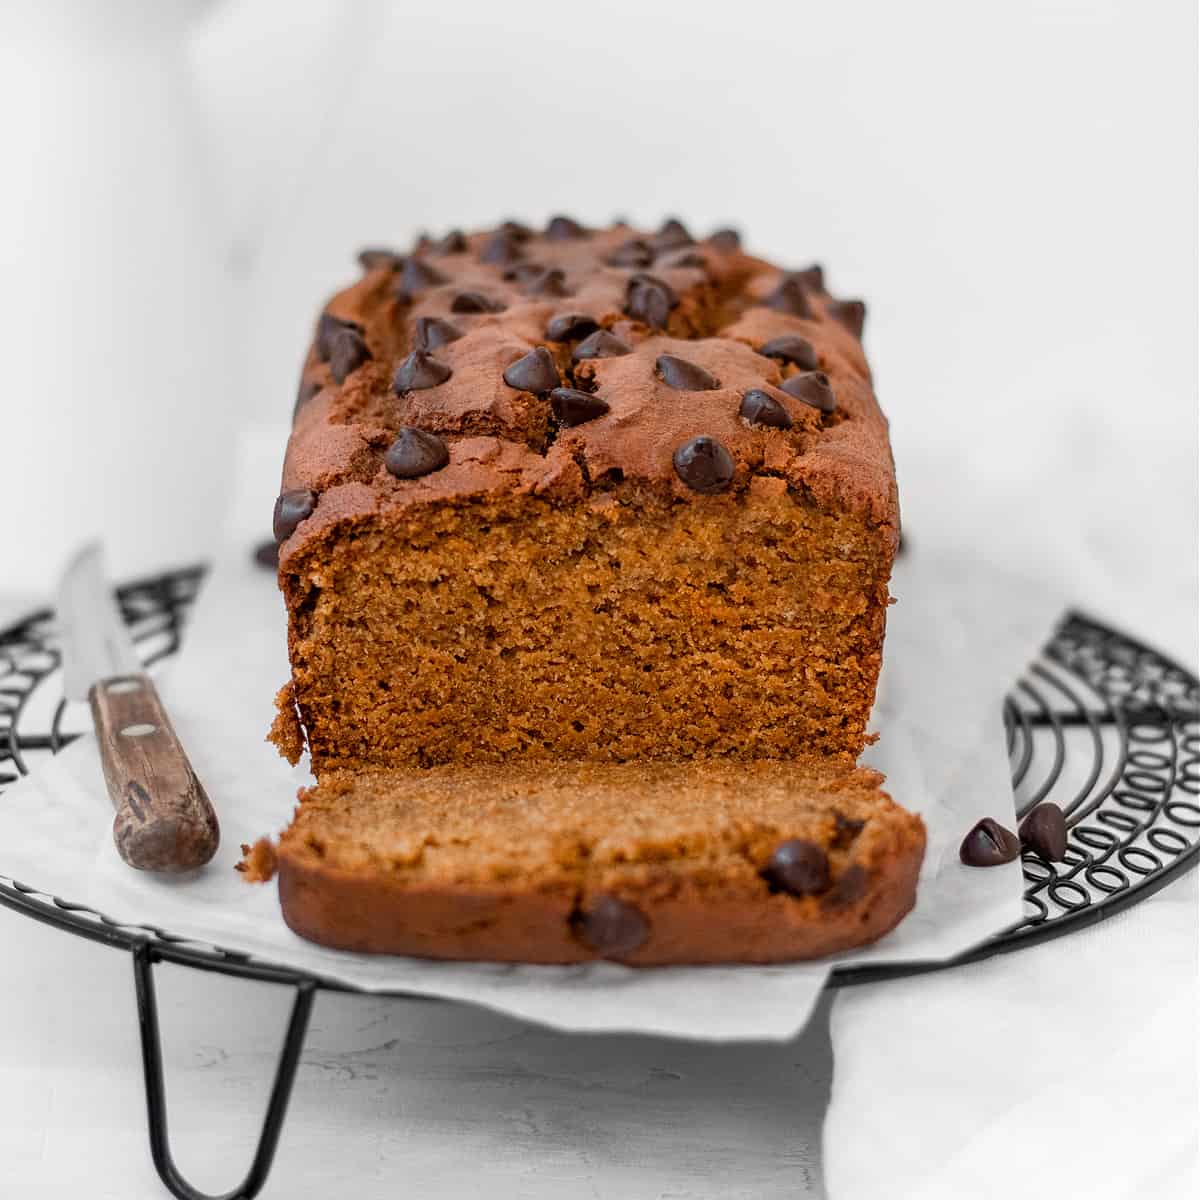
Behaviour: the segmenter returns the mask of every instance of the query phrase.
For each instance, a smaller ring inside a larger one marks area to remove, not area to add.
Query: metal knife
[[[108,791],[116,811],[113,832],[116,848],[126,863],[140,870],[175,872],[201,867],[213,857],[220,839],[216,814],[188,760],[149,676],[145,673],[104,575],[102,548],[94,542],[76,553],[65,570],[58,591],[58,620],[62,645],[64,692],[68,699],[89,701]]]

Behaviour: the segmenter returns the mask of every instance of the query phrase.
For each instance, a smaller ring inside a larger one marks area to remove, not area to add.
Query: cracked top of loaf
[[[895,479],[885,420],[876,401],[860,340],[864,310],[860,301],[837,301],[826,291],[820,267],[791,272],[744,253],[731,230],[697,242],[677,220],[652,234],[624,225],[591,230],[557,217],[540,233],[511,222],[490,231],[420,240],[409,253],[375,249],[361,253],[362,278],[332,298],[321,315],[304,368],[282,479],[292,515],[275,522],[284,560],[336,521],[398,506],[518,493],[563,503],[637,488],[684,500],[731,502],[759,488],[783,490],[820,506],[853,511],[892,537],[898,533]]]

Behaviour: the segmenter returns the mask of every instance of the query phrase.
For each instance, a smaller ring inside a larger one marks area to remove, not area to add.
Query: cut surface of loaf
[[[887,432],[860,343],[862,306],[833,299],[818,267],[792,273],[744,253],[728,234],[697,242],[677,221],[643,233],[624,225],[590,230],[560,219],[540,233],[517,225],[420,243],[408,252],[367,251],[362,279],[329,301],[307,356],[276,516],[280,583],[288,607],[291,672],[275,740],[294,759],[306,742],[315,772],[561,760],[788,759],[815,753],[858,755],[865,743],[880,661],[899,513]]]
[[[880,790],[878,774],[833,759],[798,762],[558,763],[331,774],[307,792],[277,848],[279,888],[284,917],[295,933],[340,949],[454,959],[563,963],[609,958],[633,965],[785,961],[811,958],[871,942],[892,928],[912,907],[924,845],[924,825]]]

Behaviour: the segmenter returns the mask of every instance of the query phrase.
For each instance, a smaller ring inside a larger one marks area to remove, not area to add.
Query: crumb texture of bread
[[[894,926],[912,907],[925,839],[921,819],[896,806],[879,787],[879,775],[837,758],[801,762],[567,763],[334,774],[303,794],[296,818],[278,847],[281,904],[289,926],[306,938],[343,949],[457,959],[566,963],[605,957],[636,965],[719,962],[775,962],[816,957],[872,941]],[[817,880],[794,894],[772,874],[781,847],[800,844],[822,864]]]
[[[272,723],[267,740],[273,743],[285,759],[294,767],[300,760],[306,747],[304,732],[299,719],[295,697],[294,684],[290,680],[278,690],[275,699],[276,715]]]

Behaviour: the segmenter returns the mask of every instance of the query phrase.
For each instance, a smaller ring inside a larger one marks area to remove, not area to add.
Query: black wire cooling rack
[[[1068,612],[1006,699],[1004,718],[1019,817],[1045,799],[1061,805],[1068,819],[1069,837],[1065,862],[1049,863],[1028,852],[1024,855],[1025,913],[1020,922],[948,964],[836,968],[830,986],[848,986],[956,966],[1022,948],[1097,922],[1154,893],[1200,860],[1200,682],[1194,674],[1141,642],[1079,612]],[[341,982],[267,962],[237,951],[184,939],[158,927],[118,922],[89,908],[0,875],[0,904],[54,927],[132,953],[152,1157],[164,1185],[179,1200],[212,1200],[186,1182],[172,1159],[153,971],[155,963],[166,962],[236,977],[292,986],[295,996],[254,1158],[244,1181],[220,1200],[254,1197],[265,1184],[280,1134],[317,990],[352,991]],[[53,611],[38,610],[0,632],[0,791],[79,735],[63,726],[67,709],[54,678],[60,663]],[[204,577],[204,567],[191,567],[140,580],[117,590],[121,609],[147,666],[177,650],[186,616]]]

